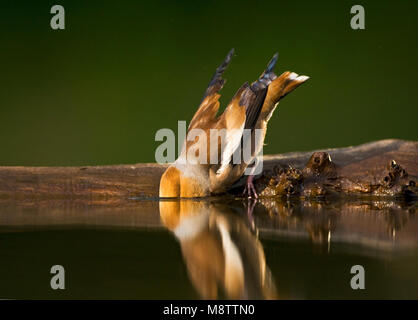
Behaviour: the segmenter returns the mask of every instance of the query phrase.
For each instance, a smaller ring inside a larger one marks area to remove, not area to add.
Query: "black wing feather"
[[[256,124],[266,97],[269,84],[277,77],[273,71],[278,59],[278,53],[276,53],[270,61],[267,66],[265,70],[258,80],[252,83],[251,85],[243,95],[241,99],[240,104],[246,107],[246,118],[245,129],[253,129]]]
[[[226,80],[221,77],[228,66],[231,60],[234,53],[234,48],[232,48],[227,55],[222,63],[216,70],[212,78],[211,79],[207,89],[206,90],[202,100],[203,101],[206,97],[211,95],[220,91],[225,83]]]

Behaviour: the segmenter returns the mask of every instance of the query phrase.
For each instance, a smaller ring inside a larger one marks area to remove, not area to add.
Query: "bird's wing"
[[[254,129],[256,123],[258,119],[268,91],[268,86],[276,77],[273,70],[278,58],[277,52],[268,64],[266,69],[258,79],[250,85],[244,84],[237,93],[224,113],[220,118],[219,123],[227,129],[226,136],[226,144],[223,145],[221,157],[221,167],[217,170],[217,174],[221,174],[229,165],[235,153],[241,151],[244,129]]]
[[[248,83],[245,83],[237,92],[228,106],[218,120],[215,129],[217,129],[217,134],[221,137],[218,141],[217,147],[218,155],[220,158],[221,167],[217,170],[217,174],[220,174],[230,165],[234,152],[240,147],[246,120],[246,110],[245,106],[241,104],[242,97],[249,88]]]
[[[205,92],[200,105],[198,109],[192,119],[189,125],[188,130],[195,128],[202,128],[207,126],[205,124],[209,123],[214,120],[218,111],[220,106],[219,101],[220,96],[219,92],[222,88],[226,81],[222,76],[230,62],[234,53],[234,49],[231,49],[227,55],[223,62],[216,70]]]
[[[221,65],[216,70],[206,90],[199,108],[193,117],[189,125],[186,139],[185,150],[188,159],[192,159],[197,154],[201,162],[205,157],[201,152],[205,152],[207,163],[212,163],[211,150],[216,157],[216,162],[217,164],[220,154],[216,151],[222,149],[217,146],[218,143],[213,144],[213,149],[210,144],[212,129],[216,129],[218,124],[226,121],[225,112],[220,117],[216,117],[218,111],[220,106],[219,100],[220,96],[219,92],[222,88],[226,80],[221,77],[229,64],[234,53],[234,48],[228,54]],[[228,122],[229,126],[235,125],[232,122],[236,121],[232,114],[236,107],[229,107],[230,111],[230,115],[228,118]],[[239,100],[238,98],[234,98],[233,101]]]
[[[261,75],[258,80],[252,83],[249,90],[242,96],[241,104],[246,106],[246,118],[245,129],[254,129],[256,123],[258,119],[266,97],[270,83],[277,77],[274,73],[273,70],[275,66],[278,59],[278,53],[276,53],[270,61],[267,66],[265,70]]]

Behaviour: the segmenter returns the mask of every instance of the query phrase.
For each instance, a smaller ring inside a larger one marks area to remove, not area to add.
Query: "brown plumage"
[[[226,81],[221,77],[232,57],[235,50],[231,49],[224,61],[217,69],[209,84],[198,109],[190,123],[182,151],[179,157],[166,171],[163,175],[160,182],[160,197],[203,197],[224,192],[242,177],[248,166],[260,152],[263,146],[267,124],[279,101],[301,84],[308,80],[308,76],[299,76],[295,73],[286,71],[278,77],[273,72],[279,54],[274,55],[266,69],[257,80],[250,85],[246,82],[237,92],[222,114],[217,116],[220,105],[219,100],[220,96],[219,92]],[[251,144],[251,161],[243,161],[233,164],[234,154],[240,153],[243,160],[242,147],[245,142]],[[251,139],[244,140],[244,129],[250,129]],[[215,128],[220,136],[211,136]],[[261,134],[255,135],[256,129],[260,130]]]
[[[244,219],[236,213],[231,207],[218,203],[212,203],[208,201],[195,201],[188,200],[163,200],[159,202],[161,222],[175,235],[180,244],[182,254],[191,282],[203,299],[216,299],[223,296],[228,299],[275,299],[279,298],[270,270],[267,265],[263,248],[261,243],[248,227]]]

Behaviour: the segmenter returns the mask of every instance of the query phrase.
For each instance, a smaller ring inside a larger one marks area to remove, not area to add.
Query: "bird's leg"
[[[255,225],[253,212],[257,202],[257,200],[254,200],[249,198],[247,204],[247,217],[249,221],[251,228],[252,231],[256,230],[255,229]]]
[[[243,192],[243,195],[248,195],[249,199],[250,197],[251,199],[253,194],[255,199],[259,198],[257,193],[253,182],[255,175],[249,175],[247,179],[245,188]]]

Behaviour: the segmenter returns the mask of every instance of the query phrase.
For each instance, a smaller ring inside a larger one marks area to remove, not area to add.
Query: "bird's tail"
[[[285,72],[280,76],[279,75],[277,83],[279,88],[277,97],[278,95],[279,99],[281,99],[287,95],[289,93],[305,82],[309,79],[309,77],[304,75],[299,75],[293,72]],[[274,85],[272,89],[277,86],[273,81],[272,85]]]
[[[304,75],[299,75],[293,72],[286,71],[278,77],[271,82],[269,86],[267,95],[264,103],[262,112],[267,115],[271,115],[271,113],[278,102],[288,94],[305,82],[310,78]]]

